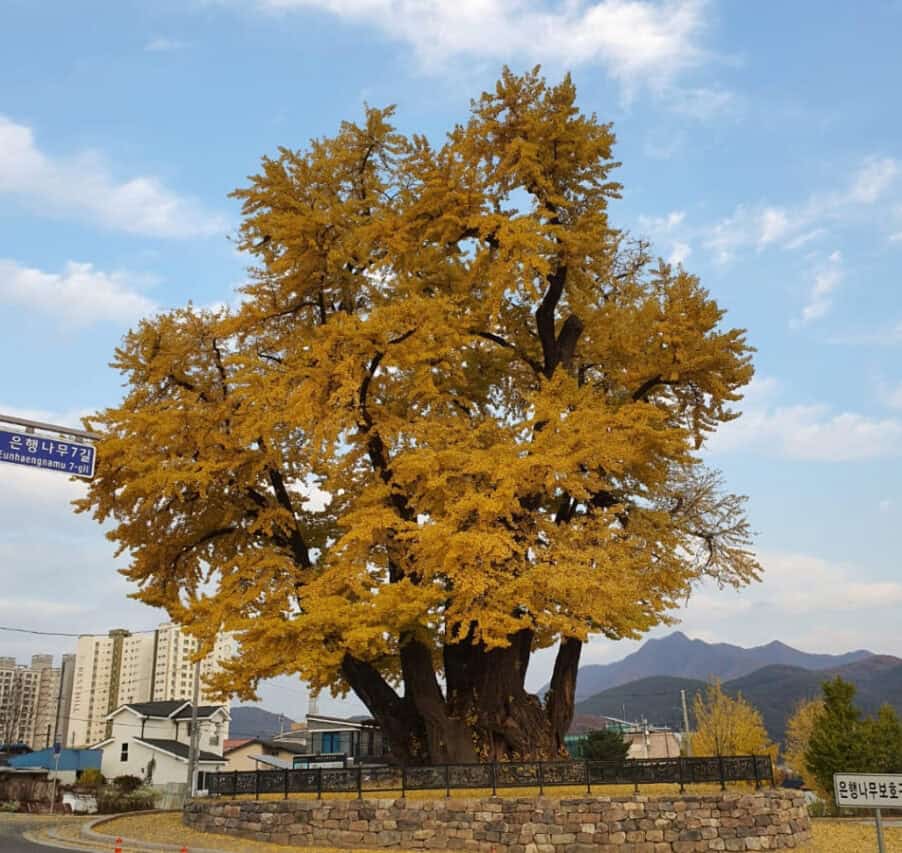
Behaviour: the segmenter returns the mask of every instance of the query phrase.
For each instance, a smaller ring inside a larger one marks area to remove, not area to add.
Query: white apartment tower
[[[101,741],[109,736],[110,723],[106,720],[107,715],[126,703],[191,699],[193,695],[194,669],[191,657],[197,647],[197,641],[183,634],[178,626],[167,623],[160,625],[157,631],[133,634],[123,629],[111,630],[108,635],[84,635],[78,639],[67,742],[68,746],[88,746]],[[234,653],[234,642],[230,635],[221,635],[217,640],[213,652],[201,664],[202,677],[213,672],[221,666],[221,661]],[[201,703],[213,701],[201,683]]]
[[[77,645],[75,671],[69,718],[68,746],[87,746],[102,740],[107,736],[107,715],[124,703],[146,701],[152,692],[155,637],[153,632],[132,635],[124,629],[115,629],[107,635],[84,635],[79,637]]]
[[[161,625],[157,631],[155,672],[152,701],[193,700],[194,674],[195,666],[191,659],[198,647],[197,640],[181,632],[178,626],[170,623]],[[218,703],[206,688],[204,679],[221,669],[222,662],[235,654],[235,642],[230,634],[219,634],[216,639],[212,652],[201,661],[200,704]]]
[[[75,657],[64,654],[60,668],[53,668],[52,655],[33,655],[29,666],[17,665],[15,658],[0,657],[0,743],[24,743],[36,750],[51,746],[56,738],[64,739],[66,734],[67,712]]]

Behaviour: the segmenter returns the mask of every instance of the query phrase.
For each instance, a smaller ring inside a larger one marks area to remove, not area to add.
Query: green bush
[[[78,779],[78,783],[83,786],[100,788],[105,782],[105,778],[99,769],[90,768],[83,771]]]
[[[611,729],[602,729],[589,732],[582,748],[582,756],[588,760],[623,763],[626,759],[631,745],[624,738],[621,732]]]
[[[135,791],[144,785],[141,777],[126,774],[115,778],[112,783],[120,792],[128,794]]]
[[[20,806],[17,801],[0,801],[0,813],[14,813],[19,811]]]
[[[140,788],[129,793],[125,793],[111,786],[103,789],[98,793],[97,800],[98,812],[102,814],[112,814],[135,811],[141,811],[154,809],[155,795],[151,789]]]

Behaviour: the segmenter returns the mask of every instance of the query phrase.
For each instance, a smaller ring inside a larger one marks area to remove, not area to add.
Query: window
[[[120,759],[121,762],[128,762],[128,743],[124,742],[121,746]]]
[[[322,753],[327,754],[336,753],[340,752],[340,737],[339,733],[322,733]]]

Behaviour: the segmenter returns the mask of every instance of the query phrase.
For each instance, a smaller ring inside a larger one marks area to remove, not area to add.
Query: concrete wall
[[[607,798],[599,795],[562,799],[548,797],[420,800],[391,799],[318,801],[314,800],[196,800],[185,805],[183,821],[192,828],[282,844],[352,848],[452,849],[504,853],[693,853],[712,850],[729,851],[792,849],[809,839],[809,820],[802,795],[792,792],[767,790],[756,793],[731,793],[697,796]]]

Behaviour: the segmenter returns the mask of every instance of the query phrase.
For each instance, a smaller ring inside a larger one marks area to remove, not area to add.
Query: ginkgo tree
[[[79,507],[111,526],[139,600],[160,607],[209,645],[219,630],[236,631],[242,650],[215,682],[223,692],[251,699],[261,679],[295,673],[316,691],[355,692],[382,728],[397,762],[415,763],[555,756],[571,721],[580,651],[590,635],[632,639],[662,622],[701,578],[740,587],[757,576],[742,499],[723,490],[719,474],[702,466],[699,452],[718,425],[730,420],[753,370],[744,332],[723,325],[724,312],[690,273],[654,259],[648,246],[609,224],[608,202],[618,197],[611,126],[579,111],[571,78],[549,86],[536,70],[521,76],[505,71],[495,89],[472,102],[470,118],[438,144],[394,130],[391,109],[366,109],[365,120],[301,150],[281,149],[234,195],[244,203],[239,247],[254,258],[239,306],[231,310],[180,309],[148,319],[127,335],[113,362],[128,382],[123,402],[88,419],[100,434],[97,474]],[[531,654],[554,645],[556,654],[548,692],[542,700],[524,687]]]

